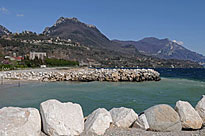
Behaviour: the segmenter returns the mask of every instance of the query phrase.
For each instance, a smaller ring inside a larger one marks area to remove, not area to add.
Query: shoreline
[[[18,80],[4,79],[3,83],[3,85],[1,81],[0,84],[0,90],[3,89],[5,89],[13,87],[20,87],[26,85],[30,83],[43,83],[40,81],[36,81],[22,80]]]

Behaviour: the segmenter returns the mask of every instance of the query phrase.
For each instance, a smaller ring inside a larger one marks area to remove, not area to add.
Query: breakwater
[[[34,71],[31,70],[27,71],[14,71],[2,72],[0,73],[0,77],[4,78],[5,79],[24,80],[33,81],[31,80],[48,82],[61,81],[80,81],[84,82],[95,81],[108,81],[112,82],[127,81],[135,82],[150,81],[159,81],[160,79],[160,74],[156,71],[152,69],[102,69],[94,69],[84,68],[81,68],[77,69],[64,70],[40,71],[42,70]]]

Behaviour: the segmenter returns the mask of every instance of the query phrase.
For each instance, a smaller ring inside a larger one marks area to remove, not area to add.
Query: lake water
[[[10,106],[31,107],[39,108],[40,103],[48,99],[57,99],[63,102],[71,101],[72,102],[79,103],[82,107],[85,115],[87,115],[97,108],[102,107],[109,109],[113,107],[121,107],[121,106],[133,108],[137,113],[139,113],[153,105],[160,104],[168,104],[174,107],[177,100],[185,100],[190,102],[194,106],[199,100],[202,95],[205,94],[205,82],[204,78],[196,78],[192,71],[192,76],[187,77],[187,79],[182,76],[187,75],[183,72],[176,74],[178,72],[168,69],[158,69],[163,77],[161,81],[157,82],[144,82],[140,83],[132,82],[120,82],[116,83],[112,82],[65,82],[43,83],[32,83],[26,84],[20,87],[0,88],[0,107]],[[170,76],[172,73],[176,73],[174,76]],[[202,68],[203,73],[204,75],[205,71]],[[191,74],[189,70],[185,70],[187,71]]]

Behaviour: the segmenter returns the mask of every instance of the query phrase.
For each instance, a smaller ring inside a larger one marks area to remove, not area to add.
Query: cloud
[[[181,45],[185,44],[181,41],[178,41],[174,40],[171,42],[174,42],[180,45]]]
[[[18,14],[15,16],[19,17],[23,17],[25,15],[23,14]]]
[[[9,10],[3,7],[1,7],[0,10],[0,12],[4,14],[8,14],[9,12]]]

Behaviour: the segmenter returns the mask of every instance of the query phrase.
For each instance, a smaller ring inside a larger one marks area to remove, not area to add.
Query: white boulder
[[[34,108],[26,108],[10,107],[6,107],[1,109],[0,110],[0,136],[40,136],[41,132],[41,120],[40,115],[38,110]]]
[[[125,108],[126,107],[123,107],[119,108],[114,108],[110,110],[110,113],[112,117],[113,123],[115,126],[124,128],[128,128],[137,120],[138,116],[133,109]]]
[[[195,108],[195,109],[198,113],[202,119],[203,121],[204,126],[205,124],[205,95],[203,95],[201,99],[197,104]]]
[[[140,128],[146,130],[150,129],[149,128],[149,125],[146,117],[145,114],[141,114],[135,122],[134,121],[133,127],[136,128]]]
[[[88,134],[92,134],[103,135],[105,133],[106,129],[108,129],[109,128],[111,123],[112,123],[112,118],[110,114],[107,110],[103,108],[100,108],[96,110],[91,113],[88,117],[85,123],[85,133]]]
[[[70,135],[68,136],[79,135],[83,132],[84,128],[84,121],[83,112],[81,107],[79,104],[75,104],[70,102],[66,103],[62,103],[57,100],[49,100],[40,104],[40,112],[42,117],[43,125],[43,129],[45,133],[51,136]]]
[[[182,126],[185,129],[200,129],[202,126],[203,121],[202,120],[198,113],[195,110],[191,105],[191,104],[185,101],[178,101],[176,104],[175,110],[177,111],[179,115],[181,120]]]
[[[144,112],[145,115],[149,125],[149,129],[155,131],[180,131],[182,128],[179,116],[175,110],[170,106],[165,104],[159,104],[161,105],[157,105],[153,106],[146,110]]]

